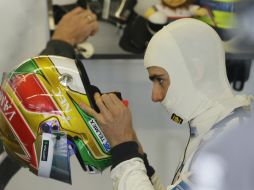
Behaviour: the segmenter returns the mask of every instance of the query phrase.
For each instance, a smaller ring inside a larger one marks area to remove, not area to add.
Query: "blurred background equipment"
[[[233,34],[234,34],[235,38],[230,41],[229,42],[227,47],[226,48],[233,53],[248,53],[253,52],[254,48],[254,32],[253,34],[254,28],[254,2],[250,0],[242,0],[235,9],[236,10],[237,24],[237,25],[236,29]]]
[[[243,91],[246,81],[248,81],[250,76],[251,67],[253,67],[254,45],[254,2],[250,0],[242,0],[233,2],[235,6],[233,8],[235,16],[234,15],[236,25],[233,30],[231,30],[229,35],[231,36],[230,40],[224,41],[224,47],[227,54],[227,72],[229,80],[231,83],[234,90],[239,91]]]
[[[124,28],[125,26],[132,17],[134,13],[134,7],[137,3],[137,0],[83,0],[79,0],[74,3],[68,4],[53,4],[49,1],[50,6],[52,14],[51,15],[52,18],[49,20],[53,20],[51,28],[51,33],[55,32],[54,31],[55,27],[64,15],[73,9],[79,6],[85,9],[89,9],[96,14],[98,20],[102,22],[110,23],[120,29]],[[85,44],[82,43],[77,46],[76,50],[79,55],[84,58],[89,58],[93,55],[94,51],[93,43],[88,45],[89,42],[84,42]]]
[[[125,24],[128,20],[130,17],[137,2],[137,0],[79,0],[75,3],[63,5],[53,4],[53,8],[55,23],[56,24],[58,23],[63,15],[71,10],[76,7],[79,6],[85,9],[89,9],[94,13],[96,14],[98,19],[102,21],[108,22],[116,25],[121,24]]]
[[[236,30],[236,15],[235,10],[238,4],[239,4],[238,0],[180,0],[172,1],[166,0],[162,0],[154,3],[152,6],[147,9],[143,15],[136,13],[130,20],[127,24],[122,37],[120,41],[120,46],[127,51],[134,53],[143,53],[145,49],[148,42],[154,33],[155,33],[165,25],[177,19],[186,18],[195,18],[207,23],[214,28],[223,40],[228,40],[233,37],[232,31]]]

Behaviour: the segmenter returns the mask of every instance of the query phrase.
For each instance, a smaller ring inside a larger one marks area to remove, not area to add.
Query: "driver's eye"
[[[164,81],[164,79],[158,78],[158,81],[160,85],[162,85]]]

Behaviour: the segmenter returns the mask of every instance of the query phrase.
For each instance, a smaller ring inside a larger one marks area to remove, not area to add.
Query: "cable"
[[[190,122],[188,122],[189,128],[189,136],[188,141],[185,148],[184,153],[184,155],[182,161],[180,165],[176,171],[174,176],[171,182],[172,185],[175,181],[177,179],[175,178],[179,175],[177,174],[181,174],[178,172],[181,172],[184,166],[186,157],[187,150],[190,142],[191,136],[191,129]]]

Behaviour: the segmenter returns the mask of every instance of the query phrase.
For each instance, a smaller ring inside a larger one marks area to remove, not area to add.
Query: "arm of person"
[[[142,148],[138,140],[135,132],[132,126],[132,121],[130,109],[124,105],[120,99],[118,99],[116,95],[111,93],[101,95],[97,93],[95,96],[95,101],[101,113],[98,113],[90,107],[86,106],[82,106],[85,111],[96,119],[109,142],[111,146],[112,160],[111,176],[113,183],[113,190],[160,190],[165,189],[160,182],[153,169],[149,164],[146,156],[143,152]]]
[[[84,41],[89,37],[95,35],[99,28],[96,15],[91,12],[90,10],[86,10],[80,7],[78,7],[64,15],[56,27],[51,39],[47,44],[46,48],[39,54],[44,55],[55,55],[64,56],[70,58],[75,58],[75,52],[74,47],[78,44]]]
[[[113,181],[113,186],[115,190],[121,190],[142,189],[163,190],[165,189],[160,180],[158,176],[155,172],[153,168],[149,165],[146,154],[142,155],[138,152],[138,145],[135,141],[130,141],[118,145],[112,148],[112,153],[113,163],[111,173],[111,177]]]
[[[61,40],[49,40],[47,44],[45,49],[39,54],[42,55],[55,55],[62,56],[73,59],[75,58],[75,52],[74,47],[67,43]]]

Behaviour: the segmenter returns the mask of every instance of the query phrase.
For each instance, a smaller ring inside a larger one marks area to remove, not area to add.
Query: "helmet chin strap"
[[[41,147],[39,165],[38,172],[38,176],[42,176],[43,177],[56,179],[67,183],[71,184],[70,159],[69,161],[70,157],[68,150],[67,137],[65,133],[61,132],[54,132],[50,133],[42,133],[41,140]]]
[[[44,177],[49,178],[52,166],[54,150],[55,142],[56,144],[56,136],[49,133],[43,133],[42,136],[42,142],[40,156],[39,166],[38,171],[38,175]]]

